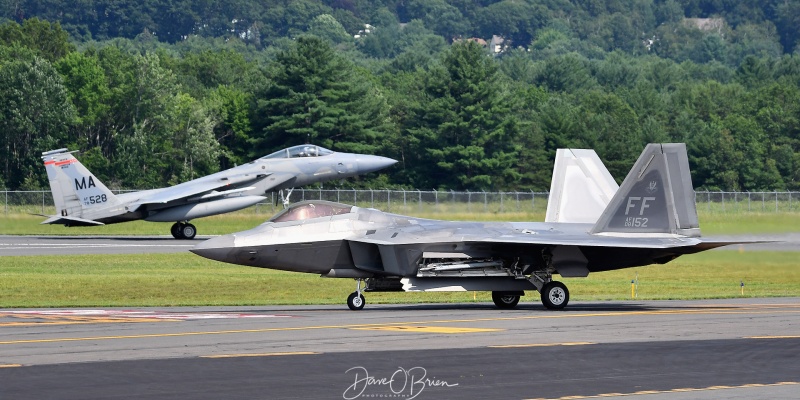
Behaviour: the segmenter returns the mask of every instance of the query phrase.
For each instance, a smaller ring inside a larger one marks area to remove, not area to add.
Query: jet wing
[[[255,177],[249,176],[232,177],[198,182],[188,182],[167,188],[163,190],[154,191],[143,197],[134,201],[130,207],[132,211],[143,205],[152,204],[163,204],[183,200],[190,202],[256,189],[258,183],[258,189],[266,192],[294,178],[295,174],[277,174],[267,173]]]
[[[446,234],[438,235],[428,232],[422,235],[415,233],[405,233],[392,230],[391,237],[380,234],[348,239],[350,241],[384,245],[435,244],[442,243],[507,244],[541,246],[555,246],[559,245],[568,246],[613,247],[636,248],[646,248],[659,249],[696,246],[704,242],[698,238],[682,237],[673,235],[657,237],[626,237],[602,235],[583,233],[557,233],[513,232],[503,233],[488,231],[484,234],[469,233],[463,234],[455,233],[451,235]],[[722,246],[729,243],[725,243],[713,247]]]
[[[725,246],[739,244],[752,244],[774,242],[767,240],[752,240],[748,239],[736,240],[723,240],[672,235],[641,237],[622,236],[599,234],[577,233],[540,233],[524,231],[495,234],[498,230],[487,230],[486,234],[478,234],[474,233],[460,234],[447,229],[438,233],[429,231],[422,234],[390,230],[386,236],[379,232],[365,237],[349,238],[348,241],[367,243],[386,246],[424,244],[446,244],[453,243],[476,244],[501,244],[541,246],[568,246],[657,249],[682,248],[681,253],[690,254]]]

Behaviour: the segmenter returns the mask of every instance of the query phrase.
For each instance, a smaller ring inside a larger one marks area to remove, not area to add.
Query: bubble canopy
[[[305,202],[295,203],[273,217],[267,222],[280,222],[299,221],[322,217],[327,217],[350,213],[354,206],[324,201],[309,201]]]
[[[299,145],[283,149],[263,157],[260,159],[279,159],[288,158],[311,157],[317,157],[326,156],[334,153],[333,151],[319,146],[308,144],[303,145]]]

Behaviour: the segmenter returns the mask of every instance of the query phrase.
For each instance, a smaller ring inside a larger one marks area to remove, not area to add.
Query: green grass
[[[231,265],[207,260],[189,253],[174,254],[47,256],[0,256],[0,307],[167,306],[216,305],[339,304],[344,304],[345,297],[356,288],[353,280],[320,278],[316,275],[286,272]],[[797,253],[714,251],[680,258],[668,264],[592,274],[587,278],[563,279],[570,289],[572,300],[621,300],[630,298],[632,278],[639,276],[638,300],[725,298],[741,297],[740,280],[746,284],[744,297],[771,297],[800,296],[800,263]],[[479,302],[491,301],[488,292],[456,292],[448,293],[367,293],[368,303]],[[529,292],[525,300],[539,302],[537,293]]]

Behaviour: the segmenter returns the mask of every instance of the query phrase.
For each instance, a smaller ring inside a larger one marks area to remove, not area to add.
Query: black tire
[[[541,301],[546,308],[553,310],[559,310],[565,308],[569,301],[569,292],[567,288],[563,283],[556,281],[552,281],[543,286],[541,293]]]
[[[492,299],[494,303],[498,308],[503,309],[511,309],[517,306],[520,300],[520,295],[509,294],[505,292],[496,292],[492,291]]]
[[[185,239],[190,239],[188,240],[194,239],[197,233],[196,227],[194,225],[190,224],[183,224],[180,230],[181,232],[181,236]]]
[[[177,222],[171,226],[170,231],[170,232],[175,239],[183,239],[183,237],[181,234],[181,228],[182,228],[180,223]]]
[[[347,300],[347,304],[350,309],[356,311],[363,309],[365,304],[365,299],[363,295],[361,295],[357,292],[353,292],[348,296]]]

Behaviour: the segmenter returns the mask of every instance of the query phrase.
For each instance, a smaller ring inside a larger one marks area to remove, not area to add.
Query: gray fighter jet
[[[734,243],[701,239],[685,144],[648,144],[619,189],[594,152],[590,150],[563,150],[559,152],[554,171],[546,222],[454,222],[415,218],[337,203],[314,201],[296,203],[254,229],[218,237],[198,244],[190,251],[207,258],[242,265],[319,274],[324,277],[357,279],[356,290],[346,301],[353,311],[363,308],[365,301],[361,291],[491,291],[494,302],[499,308],[513,308],[525,291],[537,290],[545,307],[559,310],[569,303],[569,291],[565,285],[552,279],[555,273],[565,277],[585,277],[590,273],[653,264],[663,264],[682,256]]]
[[[377,156],[335,152],[315,145],[307,144],[281,150],[246,164],[170,187],[115,195],[66,149],[43,152],[43,158],[58,215],[48,217],[42,224],[62,224],[66,226],[94,226],[142,219],[157,222],[174,222],[170,233],[177,239],[193,239],[198,231],[188,220],[240,210],[265,200],[265,193],[321,182],[350,177],[382,169],[397,162],[393,159]]]

